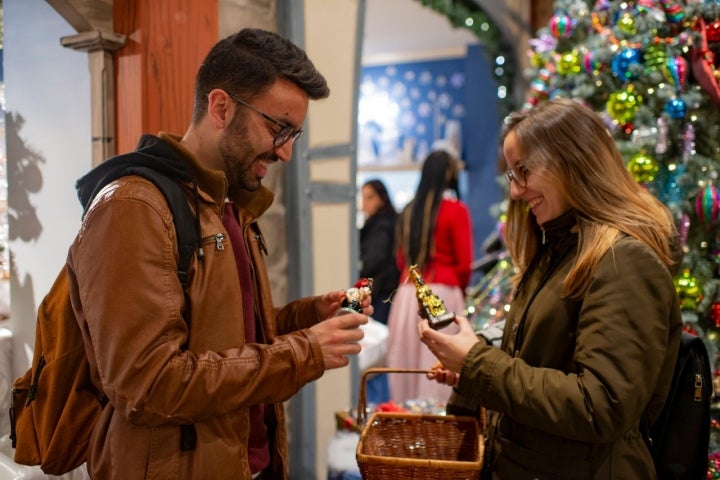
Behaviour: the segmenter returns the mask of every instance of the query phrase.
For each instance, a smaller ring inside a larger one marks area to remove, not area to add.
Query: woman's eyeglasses
[[[278,149],[291,140],[294,142],[302,135],[303,131],[302,129],[297,129],[268,115],[250,104],[235,96],[229,93],[228,92],[229,97],[233,100],[260,115],[267,121],[279,127],[280,129],[275,135],[273,142],[273,146]]]
[[[516,166],[517,170],[510,166],[505,170],[504,175],[506,180],[509,186],[514,180],[519,187],[524,187],[526,184],[526,179],[528,172],[522,164],[518,163]]]

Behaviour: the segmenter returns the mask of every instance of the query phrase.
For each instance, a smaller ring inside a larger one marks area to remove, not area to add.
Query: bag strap
[[[127,175],[135,175],[143,177],[153,183],[162,193],[171,211],[176,234],[178,250],[177,273],[180,282],[186,299],[189,285],[189,269],[196,247],[199,249],[200,235],[196,217],[190,209],[189,202],[178,181],[148,166],[133,165],[117,170],[105,178],[105,184]],[[180,425],[180,451],[191,451],[195,449],[197,441],[197,433],[194,424]],[[182,315],[189,329],[190,323],[189,310],[187,307]],[[182,348],[188,348],[186,343]]]
[[[189,285],[188,273],[195,248],[200,238],[195,227],[196,218],[189,207],[188,200],[177,181],[147,166],[132,166],[124,169],[121,176],[130,175],[138,175],[152,182],[163,194],[171,211],[177,239],[178,249],[178,277],[185,291]]]

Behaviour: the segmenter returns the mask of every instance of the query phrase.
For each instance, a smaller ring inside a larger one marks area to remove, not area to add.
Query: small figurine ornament
[[[416,265],[409,266],[409,273],[414,282],[418,304],[418,312],[421,318],[428,320],[429,326],[435,330],[439,330],[454,322],[455,316],[454,312],[448,312],[444,304],[443,300],[433,293],[431,288],[425,284],[423,279]]]
[[[341,307],[336,313],[336,315],[341,315],[345,313],[362,313],[363,309],[362,304],[365,299],[371,295],[372,292],[373,278],[361,278],[355,283],[353,287],[346,290],[345,297],[341,305]]]

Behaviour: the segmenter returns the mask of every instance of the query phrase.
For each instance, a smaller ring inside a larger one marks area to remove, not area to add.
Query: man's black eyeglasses
[[[250,104],[235,96],[229,93],[228,94],[231,99],[241,104],[247,108],[262,116],[267,121],[279,127],[280,129],[275,135],[273,142],[273,146],[276,148],[280,148],[286,143],[291,140],[294,142],[302,135],[303,131],[302,129],[297,129],[268,115]]]

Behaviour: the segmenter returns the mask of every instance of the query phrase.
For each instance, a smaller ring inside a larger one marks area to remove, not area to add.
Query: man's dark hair
[[[299,87],[313,100],[325,98],[329,95],[329,88],[325,79],[315,67],[304,51],[288,40],[272,32],[254,28],[245,28],[214,45],[200,67],[196,77],[193,123],[199,121],[207,111],[208,93],[216,87],[237,96],[249,100],[265,91],[279,79],[286,79]]]

